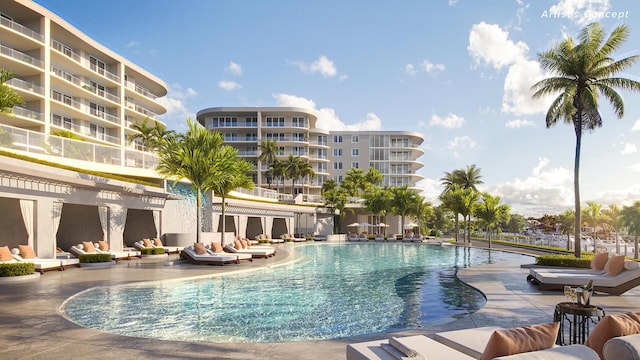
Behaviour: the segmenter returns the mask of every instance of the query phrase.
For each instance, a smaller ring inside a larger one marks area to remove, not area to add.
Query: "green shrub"
[[[28,275],[35,273],[35,265],[32,263],[23,262],[25,263],[19,262],[21,263],[10,263],[0,264],[0,277],[8,277]]]
[[[287,242],[293,242],[293,239],[291,238],[285,238],[284,241]]]
[[[569,267],[580,268],[590,268],[591,261],[593,257],[592,255],[586,255],[580,258],[577,258],[573,255],[558,254],[554,255],[548,255],[540,256],[536,257],[536,265],[547,266]]]
[[[141,251],[141,255],[160,255],[165,254],[165,249],[163,248],[144,248],[139,251]]]
[[[270,243],[269,240],[263,239],[257,241],[259,242],[257,243],[262,244],[268,244]]]
[[[112,260],[112,255],[107,253],[103,253],[105,254],[83,254],[79,255],[79,262],[82,263],[94,263],[111,262]]]

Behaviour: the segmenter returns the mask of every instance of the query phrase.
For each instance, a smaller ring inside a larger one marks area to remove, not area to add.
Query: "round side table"
[[[591,325],[597,323],[601,318],[605,316],[605,311],[601,308],[593,305],[587,306],[572,302],[563,302],[556,305],[554,313],[554,322],[560,322],[560,327],[556,342],[558,345],[583,344],[589,334]]]

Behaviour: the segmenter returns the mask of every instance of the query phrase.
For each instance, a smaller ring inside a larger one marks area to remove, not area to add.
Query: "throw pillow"
[[[640,312],[636,313],[630,313],[610,315],[603,317],[593,329],[587,339],[585,345],[591,348],[599,354],[602,359],[603,357],[603,345],[610,339],[616,337],[636,334],[640,334]]]
[[[212,242],[212,248],[215,254],[216,253],[222,253],[224,252],[222,247],[220,243],[214,242]]]
[[[108,242],[100,240],[102,241],[98,241],[99,247],[100,250],[105,251],[109,251],[109,247]]]
[[[640,263],[639,263],[636,261],[630,260],[628,260],[624,262],[624,269],[627,270],[632,270],[640,268]]]
[[[235,249],[242,249],[242,245],[241,245],[240,241],[236,240],[234,240],[234,245]]]
[[[626,258],[623,254],[618,256],[613,256],[609,259],[605,265],[604,270],[606,274],[613,276],[617,275],[624,270],[624,263]]]
[[[497,357],[510,355],[546,349],[553,347],[555,343],[559,329],[560,322],[550,323],[510,329],[500,330],[496,330],[491,336],[484,350],[480,360],[488,360]]]
[[[36,257],[36,255],[34,251],[30,246],[26,245],[19,245],[18,247],[20,252],[20,256],[25,259],[34,258]]]
[[[147,238],[143,239],[143,244],[145,248],[149,248],[153,247],[151,240]]]
[[[8,261],[13,259],[13,257],[10,250],[9,250],[8,246],[3,246],[1,247],[0,248],[0,261]]]
[[[591,262],[591,268],[594,270],[599,270],[597,271],[603,270],[609,258],[609,253],[605,252],[604,253],[600,253],[594,256]]]
[[[154,238],[153,241],[153,245],[157,246],[158,247],[163,247],[163,245],[160,239],[158,238]]]
[[[201,255],[206,254],[207,252],[207,251],[204,244],[202,243],[194,243],[194,247],[196,254]]]
[[[91,253],[96,251],[95,247],[92,242],[88,241],[84,241],[82,242],[83,246],[83,250],[88,253]]]

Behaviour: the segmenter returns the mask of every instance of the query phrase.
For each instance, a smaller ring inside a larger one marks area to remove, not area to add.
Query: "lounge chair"
[[[249,240],[241,238],[237,240],[240,242],[240,243],[243,249],[256,249],[269,250],[273,250],[273,251],[275,255],[276,249],[274,246],[270,245],[262,245],[252,244]],[[235,246],[235,240],[233,245]]]
[[[199,245],[197,244],[191,245],[183,248],[182,254],[193,264],[206,265],[224,265],[228,263],[234,263],[239,264],[240,260],[238,255],[225,253],[221,254],[207,251],[203,244],[199,243]]]
[[[117,261],[124,259],[130,260],[132,256],[135,257],[141,254],[137,251],[116,251],[110,250],[107,243],[103,241],[100,241],[96,243],[89,242],[85,242],[72,246],[69,250],[70,253],[77,257],[84,254],[110,254],[113,260]]]
[[[146,248],[164,248],[165,252],[170,254],[173,253],[179,253],[182,247],[174,246],[165,246],[159,238],[148,239],[146,238],[141,240],[134,243],[134,247],[139,250]]]
[[[224,250],[230,253],[237,254],[247,254],[253,257],[257,257],[266,258],[275,255],[275,249],[260,248],[256,248],[248,247],[244,248],[241,244],[240,241],[236,240],[233,245],[229,244],[224,246]]]
[[[423,242],[423,236],[420,234],[414,234],[412,240],[414,242]]]
[[[212,254],[225,255],[223,254],[231,253],[229,252],[224,250],[224,248],[220,244],[216,242],[212,242],[211,244],[207,244],[205,247],[208,252]],[[233,255],[237,256],[238,260],[244,260],[253,261],[253,255],[248,253],[236,253]]]
[[[35,253],[31,247],[27,245],[19,245],[19,247],[12,249],[12,255],[15,260],[19,262],[29,262],[35,264],[35,270],[41,273],[50,270],[58,270],[63,271],[66,267],[75,266],[79,266],[79,259],[45,259],[37,257]]]
[[[377,242],[384,242],[385,240],[385,239],[384,235],[380,234],[376,234],[374,240]]]
[[[326,241],[327,239],[328,238],[324,235],[321,235],[315,234],[311,237],[313,237],[314,241]]]
[[[414,238],[413,240],[413,233],[409,233],[409,234],[404,235],[402,239],[402,242],[413,242]]]
[[[350,233],[349,232],[347,240],[350,241],[359,241],[359,237],[358,234],[354,234]]]
[[[623,268],[619,273],[588,269],[567,269],[563,270],[559,269],[535,268],[530,269],[530,273],[527,278],[528,281],[538,286],[540,290],[563,290],[565,285],[576,286],[583,286],[593,279],[593,287],[594,291],[607,293],[613,295],[619,295],[639,285],[640,285],[640,264],[634,261],[623,261]]]

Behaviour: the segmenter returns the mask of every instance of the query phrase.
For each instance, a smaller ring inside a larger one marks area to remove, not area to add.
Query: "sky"
[[[427,199],[437,205],[444,173],[475,164],[481,171],[483,183],[478,189],[500,196],[503,202],[512,206],[512,212],[528,217],[555,214],[574,207],[573,175],[576,136],[572,126],[562,123],[546,129],[545,116],[549,99],[532,100],[530,86],[546,76],[538,64],[538,55],[569,36],[576,38],[582,26],[599,20],[607,33],[622,23],[630,27],[630,37],[614,55],[616,59],[640,54],[640,11],[635,0],[413,0],[391,1],[357,0],[252,0],[115,0],[98,6],[91,0],[35,0],[83,32],[163,80],[169,87],[168,95],[160,100],[169,110],[159,118],[171,129],[185,131],[185,118],[194,118],[197,112],[208,107],[265,106],[298,106],[316,109],[319,115],[318,127],[327,129],[416,131],[424,135],[420,188]],[[600,99],[603,127],[583,135],[580,168],[581,201],[625,206],[640,198],[640,93],[619,91],[625,101],[625,117],[617,119],[605,98]],[[640,63],[620,75],[640,82]]]

